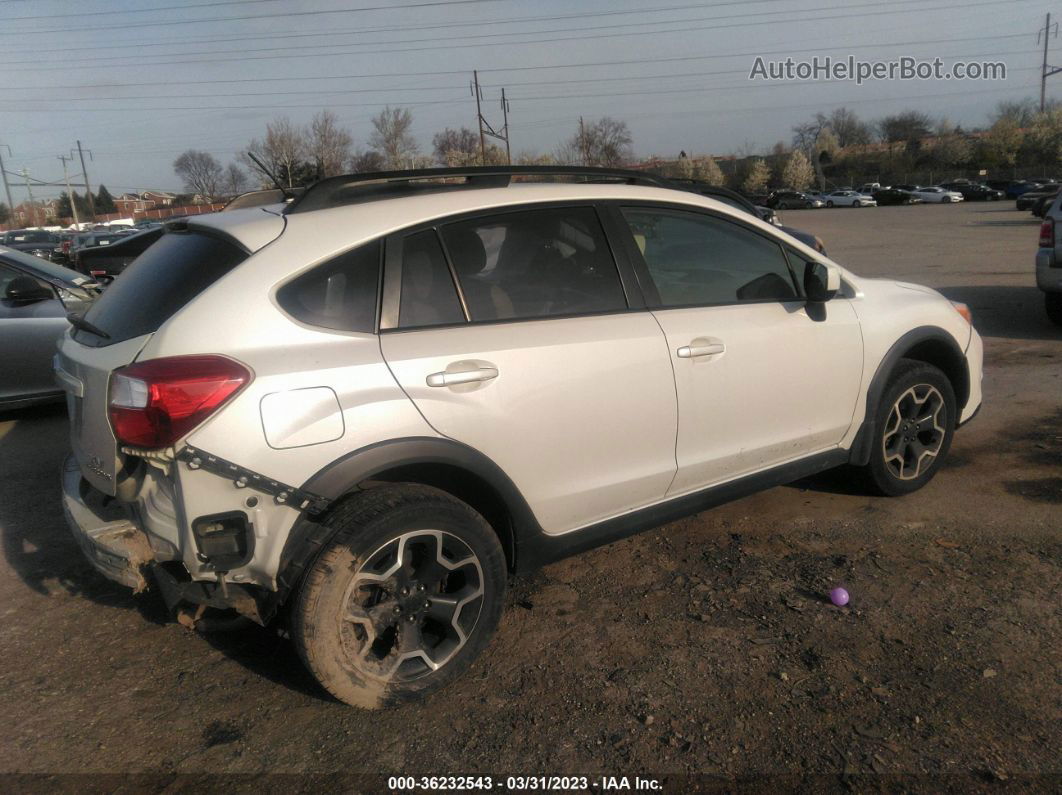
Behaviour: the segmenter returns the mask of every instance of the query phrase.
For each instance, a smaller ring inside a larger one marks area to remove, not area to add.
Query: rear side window
[[[304,274],[280,288],[276,297],[280,306],[294,318],[309,325],[338,330],[370,333],[374,331],[382,248],[379,240],[344,253]]]
[[[567,207],[515,212],[449,224],[443,228],[443,236],[462,290],[472,321],[491,321],[620,311],[628,308],[616,266],[595,211],[589,207]]]
[[[409,328],[461,323],[466,320],[437,233],[432,229],[407,236],[402,242],[401,261],[401,294],[399,312],[399,328]]]
[[[84,319],[108,334],[109,338],[101,338],[80,329],[75,338],[86,345],[104,346],[154,332],[166,321],[207,288],[246,259],[250,255],[233,242],[198,231],[169,231],[132,263],[94,303]]]

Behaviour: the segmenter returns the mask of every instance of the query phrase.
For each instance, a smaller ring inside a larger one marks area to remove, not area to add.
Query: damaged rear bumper
[[[140,592],[148,587],[143,568],[156,558],[146,535],[115,506],[106,504],[106,499],[83,478],[76,459],[71,454],[64,463],[62,477],[64,513],[71,531],[85,555],[95,568],[107,578]]]

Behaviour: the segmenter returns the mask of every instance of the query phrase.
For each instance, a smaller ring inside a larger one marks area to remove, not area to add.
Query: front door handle
[[[716,343],[699,340],[694,340],[690,345],[679,347],[676,352],[679,358],[690,358],[725,353],[725,345],[722,343]]]
[[[445,387],[469,383],[489,381],[499,376],[499,371],[493,367],[481,367],[481,368],[452,372],[439,372],[428,375],[426,379],[427,385],[431,387]]]

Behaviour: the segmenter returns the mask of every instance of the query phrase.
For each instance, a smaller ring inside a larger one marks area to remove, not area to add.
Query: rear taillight
[[[1053,248],[1055,245],[1055,232],[1053,219],[1045,219],[1041,225],[1040,231],[1039,244],[1040,248]]]
[[[162,358],[133,364],[115,371],[110,380],[109,413],[115,436],[123,444],[135,447],[153,449],[171,445],[195,428],[253,379],[251,370],[238,362],[222,356],[205,355]]]

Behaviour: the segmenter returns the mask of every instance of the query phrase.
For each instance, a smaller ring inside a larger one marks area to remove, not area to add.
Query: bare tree
[[[884,117],[877,122],[879,138],[886,143],[917,142],[929,135],[933,126],[932,120],[927,114],[914,110]]]
[[[214,157],[208,152],[189,149],[180,155],[173,163],[174,172],[183,182],[187,191],[201,194],[209,200],[218,195],[223,173],[222,167]]]
[[[248,183],[247,177],[244,171],[239,166],[234,163],[230,163],[224,171],[223,184],[225,191],[232,195],[236,195],[245,191]]]
[[[632,139],[626,122],[616,120],[609,117],[604,117],[595,122],[587,123],[581,118],[578,130],[575,135],[563,148],[567,157],[574,151],[584,165],[592,166],[613,167],[620,165],[631,156],[631,147]]]
[[[386,170],[386,164],[383,155],[374,150],[364,151],[359,150],[352,157],[350,163],[350,168],[353,173],[361,173],[376,172]]]
[[[327,110],[322,110],[312,118],[309,130],[308,153],[315,166],[317,178],[322,178],[341,174],[350,156],[352,141],[351,136],[339,126],[335,114]]]
[[[870,143],[872,137],[870,128],[868,124],[859,119],[856,113],[844,107],[840,107],[830,113],[828,125],[837,141],[838,147],[843,148],[851,146],[862,146]]]
[[[407,109],[386,107],[380,114],[372,119],[373,131],[367,143],[384,157],[386,167],[390,169],[401,169],[407,166],[409,160],[417,154],[418,149],[411,131],[413,119],[411,112]]]
[[[247,149],[262,160],[271,173],[267,173],[247,156],[242,156],[243,162],[254,172],[260,174],[271,183],[271,175],[291,187],[305,178],[307,169],[305,164],[306,150],[306,138],[305,131],[296,126],[286,117],[280,117],[267,124],[265,140],[253,139]]]
[[[450,166],[466,164],[479,156],[479,136],[471,129],[463,127],[457,130],[447,128],[433,136],[432,142],[435,158],[439,164]]]

